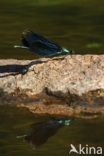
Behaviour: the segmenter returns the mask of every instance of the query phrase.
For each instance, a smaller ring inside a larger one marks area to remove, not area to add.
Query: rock
[[[10,94],[16,91],[17,90],[19,90],[29,96],[38,94],[46,89],[47,90],[53,94],[57,92],[65,94],[69,93],[71,94],[75,94],[80,96],[85,93],[94,90],[100,89],[104,89],[104,55],[67,55],[65,56],[58,57],[52,58],[45,58],[38,60],[30,61],[32,60],[16,60],[12,59],[4,60],[5,59],[0,60],[0,90],[1,90],[6,93]]]
[[[81,117],[87,115],[86,118],[98,117],[98,115],[104,114],[104,59],[104,55],[68,55],[52,58],[45,58],[37,60],[16,60],[12,59],[6,60],[0,60],[0,105],[5,104],[9,104],[16,103],[20,107],[25,107],[29,109],[32,113],[45,114],[49,114],[54,115],[52,114],[60,115],[73,116],[75,115]]]

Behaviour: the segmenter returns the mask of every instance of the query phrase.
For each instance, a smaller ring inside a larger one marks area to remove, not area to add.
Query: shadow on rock
[[[26,65],[20,65],[16,64],[8,65],[1,65],[0,68],[0,73],[7,73],[3,75],[0,75],[0,78],[11,76],[16,76],[14,75],[22,74],[23,75],[27,73],[29,68],[34,65],[36,64],[40,64],[48,62],[50,59],[49,60],[43,61],[41,60],[33,61]],[[56,58],[52,60],[63,60],[64,58],[65,57],[61,58]]]

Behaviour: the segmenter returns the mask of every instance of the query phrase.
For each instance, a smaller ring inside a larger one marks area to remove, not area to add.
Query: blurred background
[[[69,49],[73,49],[76,54],[103,54],[104,52],[104,0],[99,0],[101,1],[95,0],[0,0],[0,58],[5,58],[5,59],[9,58],[24,59],[33,59],[38,58],[31,51],[20,49],[15,49],[12,47],[16,44],[21,44],[21,35],[23,31],[28,29],[38,33],[44,36],[50,40],[56,42],[61,46]]]

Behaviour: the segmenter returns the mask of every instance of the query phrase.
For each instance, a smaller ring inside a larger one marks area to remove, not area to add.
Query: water
[[[14,0],[16,1],[10,0],[1,0],[0,3],[0,54],[0,58],[5,58],[28,59],[33,59],[37,58],[33,53],[27,50],[15,49],[14,50],[13,45],[17,44],[21,44],[20,37],[21,39],[21,34],[24,30],[29,29],[39,33],[51,40],[66,48],[75,50],[76,54],[83,54],[88,53],[99,54],[103,53],[104,49],[104,21],[104,0],[97,1],[99,0],[59,0],[51,0],[53,1],[45,0]]]
[[[66,48],[75,50],[76,54],[103,54],[104,48],[103,43],[104,45],[104,0],[59,0],[28,0],[1,0],[0,3],[0,58],[30,59],[34,59],[38,57],[33,54],[29,50],[14,49],[12,46],[21,44],[20,38],[23,31],[29,29],[39,33],[51,40]],[[49,156],[64,156],[68,155],[69,147],[71,143],[78,146],[78,144],[98,146],[104,146],[104,120],[100,118],[87,120],[83,119],[77,119],[73,120],[70,126],[66,126],[59,128],[57,132],[53,135],[48,138],[45,142],[38,147],[29,142],[24,139],[18,139],[15,137],[31,133],[31,125],[41,122],[45,121],[50,120],[50,117],[37,116],[30,113],[25,109],[21,108],[21,109],[11,105],[2,105],[0,108],[0,156],[24,156],[22,155],[29,156]]]
[[[39,124],[37,123],[49,121],[53,119],[49,116],[37,116],[31,113],[26,109],[20,108],[15,107],[15,105],[3,105],[5,106],[0,106],[0,156],[24,156],[22,155],[29,156],[35,156],[33,155],[40,156],[49,156],[47,155],[54,156],[66,156],[70,155],[68,153],[70,148],[70,144],[74,144],[77,148],[80,143],[84,146],[87,144],[89,146],[100,146],[104,147],[104,120],[100,118],[96,119],[81,119],[75,118],[71,121],[70,126],[63,126],[59,128],[56,132],[54,130],[54,134],[51,130],[51,135],[47,139],[36,146],[30,142],[26,141],[24,138],[18,139],[17,136],[20,136],[26,134],[30,135],[32,131],[35,131],[35,134],[38,130],[38,135],[35,135],[35,145],[36,143],[36,136],[38,136],[38,140],[42,141],[43,139],[40,138],[44,138],[48,136],[45,136],[48,132],[44,135],[43,130],[44,130],[42,127],[42,132],[39,128]]]

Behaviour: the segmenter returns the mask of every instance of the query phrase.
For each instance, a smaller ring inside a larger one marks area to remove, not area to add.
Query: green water
[[[33,53],[27,50],[15,49],[14,50],[13,45],[17,44],[21,44],[20,37],[21,39],[21,34],[24,30],[29,29],[39,33],[51,40],[66,48],[75,50],[76,54],[86,54],[84,53],[102,54],[104,51],[104,0],[51,0],[53,1],[47,0],[0,0],[0,58],[7,58],[28,59],[32,59],[37,58]]]
[[[74,144],[77,148],[79,144],[82,144],[84,147],[87,143],[88,146],[92,146],[97,147],[95,146],[100,146],[104,147],[104,120],[102,119],[92,119],[88,120],[84,119],[76,119],[72,120],[70,126],[65,126],[59,129],[56,134],[50,137],[45,143],[40,146],[36,148],[35,146],[30,143],[26,142],[22,137],[22,139],[18,139],[15,137],[25,134],[29,134],[31,131],[31,125],[40,122],[44,121],[48,121],[51,117],[42,116],[38,116],[34,115],[31,113],[26,109],[20,108],[16,108],[15,106],[11,105],[3,105],[5,106],[0,106],[0,156],[24,156],[22,155],[29,156],[57,156],[66,156],[70,155],[68,153],[70,148],[70,144]]]

